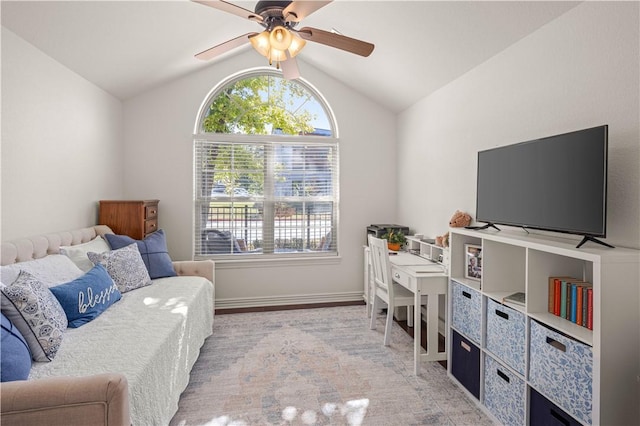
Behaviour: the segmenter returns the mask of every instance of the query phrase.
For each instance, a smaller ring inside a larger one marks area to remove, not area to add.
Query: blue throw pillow
[[[110,276],[104,266],[97,265],[84,275],[70,282],[50,288],[50,290],[59,302],[64,310],[67,317],[69,327],[76,328],[91,321],[97,317],[110,306],[121,299],[121,294],[112,278]]]
[[[140,253],[151,279],[175,276],[177,275],[168,252],[164,230],[160,229],[141,240],[135,240],[128,236],[124,235],[104,234],[112,250],[123,248],[135,242],[137,245]]]
[[[1,352],[0,356],[1,366],[0,364],[1,382],[21,380],[27,380],[31,366],[31,354],[27,342],[19,331],[4,314],[2,314],[1,323],[1,335],[0,348]]]

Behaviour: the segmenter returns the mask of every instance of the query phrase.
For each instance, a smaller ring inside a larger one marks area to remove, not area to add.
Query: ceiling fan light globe
[[[250,36],[249,39],[254,49],[263,56],[268,57],[270,48],[269,35],[269,31],[264,31],[254,36]]]
[[[269,36],[269,40],[272,47],[273,48],[283,51],[289,48],[292,42],[293,37],[290,31],[286,28],[282,26],[277,26],[272,29]]]
[[[275,62],[281,62],[286,60],[287,59],[286,54],[284,50],[280,50],[273,47],[272,46],[269,53],[269,57],[270,63]]]
[[[298,34],[294,33],[292,33],[292,41],[288,49],[289,55],[291,57],[295,57],[302,49],[305,46],[306,42],[305,40],[301,38]]]

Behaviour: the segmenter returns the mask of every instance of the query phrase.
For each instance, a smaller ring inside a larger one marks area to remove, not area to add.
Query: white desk
[[[438,352],[438,340],[439,296],[443,295],[446,299],[447,291],[448,276],[440,266],[433,262],[415,255],[400,251],[397,255],[391,255],[390,260],[392,267],[392,279],[415,294],[415,302],[413,311],[414,317],[414,371],[417,376],[419,372],[420,361],[438,361],[447,359],[447,352]],[[428,295],[427,316],[427,345],[426,352],[422,353],[421,340],[421,295]],[[371,290],[369,278],[369,249],[365,246],[365,297],[369,310],[371,305]],[[446,300],[444,306],[447,306]]]

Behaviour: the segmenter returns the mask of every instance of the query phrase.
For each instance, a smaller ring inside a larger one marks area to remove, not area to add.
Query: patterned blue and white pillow
[[[116,302],[121,299],[121,294],[115,283],[106,270],[103,265],[95,265],[91,270],[84,275],[70,282],[57,286],[51,287],[50,290],[59,302],[65,311],[70,328],[77,328],[91,321],[97,317],[109,307]]]
[[[88,252],[88,257],[95,265],[102,264],[116,284],[120,292],[123,293],[152,284],[149,274],[135,242],[123,248],[102,253]]]
[[[45,362],[53,360],[61,345],[64,331],[68,324],[64,310],[48,288],[37,279],[27,272],[21,271],[16,281],[2,289],[2,296],[1,307],[2,311],[21,333],[27,342],[35,361]]]

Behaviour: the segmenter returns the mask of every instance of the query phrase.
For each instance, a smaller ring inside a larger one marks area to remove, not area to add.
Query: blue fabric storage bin
[[[544,326],[536,321],[532,320],[530,332],[530,356],[529,379],[530,383],[573,417],[586,424],[592,424],[592,375],[593,357],[591,347]]]
[[[503,425],[525,425],[525,382],[513,372],[488,355],[485,355],[484,372],[484,405]]]
[[[477,346],[454,330],[452,330],[451,369],[452,374],[476,399],[480,399],[480,350]]]
[[[582,425],[566,413],[559,407],[550,401],[534,389],[530,387],[529,410],[529,424],[533,426],[561,426],[579,426]]]
[[[524,314],[507,306],[501,304],[491,299],[488,299],[486,316],[487,320],[486,337],[486,348],[494,355],[507,365],[524,376],[525,372],[526,326],[526,318]]]
[[[452,325],[462,334],[477,344],[481,344],[481,325],[482,303],[482,297],[480,293],[468,287],[454,281],[452,281],[451,291],[452,309]]]

